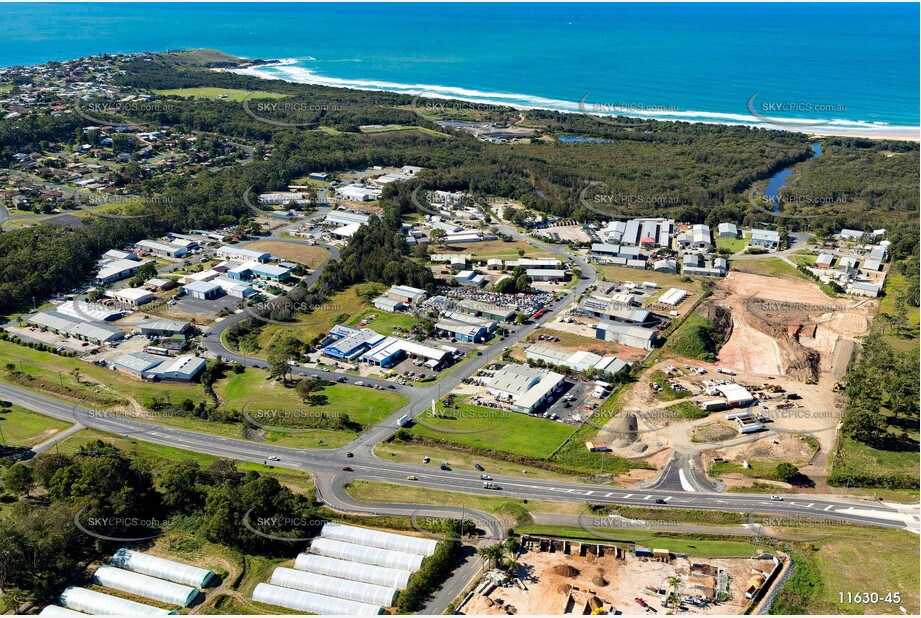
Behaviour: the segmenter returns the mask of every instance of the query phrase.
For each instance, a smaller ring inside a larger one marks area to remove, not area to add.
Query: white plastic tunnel
[[[294,566],[297,570],[383,586],[399,589],[405,589],[408,583],[411,572],[406,570],[395,569],[337,559],[310,553],[300,553],[297,557]]]
[[[93,577],[94,583],[121,591],[155,600],[172,605],[187,607],[194,601],[199,592],[197,589],[118,568],[104,565],[97,569]]]
[[[212,571],[206,569],[122,548],[113,555],[110,564],[115,567],[184,585],[196,588],[204,588],[215,575]]]
[[[136,602],[83,588],[71,586],[64,590],[59,598],[59,602],[64,608],[95,615],[172,615],[176,612]]]
[[[332,522],[326,522],[321,531],[320,536],[324,538],[384,549],[430,556],[434,553],[437,545],[436,540],[391,533]]]
[[[411,571],[415,571],[421,566],[423,558],[421,555],[365,546],[328,539],[320,537],[313,540],[311,544],[311,551],[317,554],[334,558],[385,567]]]
[[[383,607],[286,588],[264,583],[258,583],[253,592],[252,599],[258,602],[283,607],[301,612],[320,615],[377,615],[382,613]]]
[[[55,605],[50,605],[43,608],[39,613],[39,615],[59,615],[82,616],[87,616],[87,614]]]
[[[276,569],[268,582],[273,585],[369,604],[387,607],[392,606],[397,594],[396,589],[318,574],[282,567]]]

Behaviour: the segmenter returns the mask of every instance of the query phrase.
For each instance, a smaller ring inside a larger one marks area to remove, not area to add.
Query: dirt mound
[[[631,413],[616,415],[605,427],[610,431],[604,432],[606,438],[611,445],[618,447],[625,447],[630,445],[637,440],[637,430],[638,426],[636,414]]]
[[[608,585],[609,583],[607,580],[600,576],[597,576],[592,579],[592,583],[596,586],[600,587],[604,587]]]
[[[716,330],[722,337],[722,343],[728,341],[732,333],[732,314],[731,309],[712,302],[708,302],[703,304],[698,313],[713,323]]]
[[[562,585],[558,586],[557,591],[561,594],[568,594],[572,591],[572,586],[569,584],[560,584]]]
[[[581,574],[579,570],[569,565],[558,565],[551,570],[556,574],[565,577],[575,577]]]

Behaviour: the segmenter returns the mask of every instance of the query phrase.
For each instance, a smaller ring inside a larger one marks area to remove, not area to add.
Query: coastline
[[[366,91],[387,92],[424,97],[430,99],[456,100],[483,105],[503,106],[520,110],[542,110],[570,114],[585,114],[605,118],[613,114],[594,113],[586,109],[586,97],[577,102],[550,99],[533,95],[485,92],[453,86],[384,82],[368,79],[347,79],[322,76],[309,69],[297,66],[299,61],[308,59],[285,58],[268,62],[262,65],[225,69],[214,69],[271,80],[276,79],[289,82]],[[684,110],[665,110],[640,113],[622,111],[615,115],[645,120],[710,124],[788,131],[815,137],[844,137],[917,142],[921,144],[921,127],[882,124],[842,119],[832,120],[816,119],[814,125],[807,124],[810,119],[789,119],[790,125],[768,123],[740,114]],[[266,73],[265,68],[283,70]]]

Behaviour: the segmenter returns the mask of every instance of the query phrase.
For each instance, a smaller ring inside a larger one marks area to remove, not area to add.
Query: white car
[[[783,499],[781,496],[773,495],[770,498],[771,501],[783,501]]]
[[[268,460],[273,461],[278,461],[281,459],[277,456],[272,455],[274,456],[268,456]]]

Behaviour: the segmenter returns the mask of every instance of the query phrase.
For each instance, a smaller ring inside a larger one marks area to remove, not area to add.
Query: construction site
[[[767,594],[783,567],[783,562],[771,554],[762,554],[754,558],[736,558],[704,559],[638,545],[603,544],[523,535],[521,541],[520,553],[510,572],[497,570],[488,571],[458,607],[457,614],[480,615],[549,614],[553,615],[642,614],[740,614]]]

